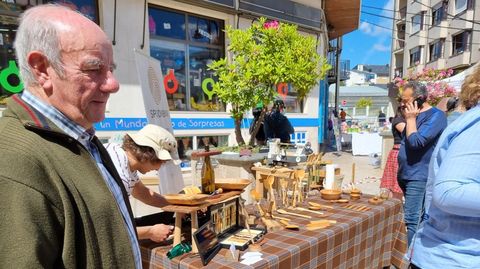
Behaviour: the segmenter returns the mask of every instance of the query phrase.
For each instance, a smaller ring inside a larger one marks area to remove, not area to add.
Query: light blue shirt
[[[427,183],[425,206],[425,217],[413,240],[411,247],[408,253],[413,264],[424,269],[453,268],[480,268],[480,105],[466,112],[447,127],[441,136],[433,153],[429,168],[429,177]]]
[[[35,96],[31,94],[28,90],[24,90],[21,97],[24,101],[30,105],[54,123],[58,127],[68,135],[81,143],[89,152],[96,161],[97,166],[101,173],[107,185],[115,199],[123,217],[124,221],[131,243],[136,266],[137,269],[142,269],[140,250],[135,229],[131,220],[127,206],[123,198],[122,192],[115,180],[104,165],[97,147],[91,141],[94,136],[94,129],[88,130],[72,121],[55,108],[43,102]]]

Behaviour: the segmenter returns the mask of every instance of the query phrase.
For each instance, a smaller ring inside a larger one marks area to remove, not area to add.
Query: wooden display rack
[[[175,246],[181,242],[182,226],[182,220],[186,213],[191,215],[191,223],[192,245],[192,253],[198,253],[198,249],[194,239],[193,238],[193,234],[197,231],[198,227],[198,218],[197,211],[205,209],[212,205],[239,198],[241,193],[240,191],[231,191],[225,193],[219,194],[208,198],[205,203],[198,205],[194,205],[190,206],[186,205],[167,205],[161,209],[167,212],[172,212],[176,213],[175,222],[174,234],[174,238],[173,245]]]

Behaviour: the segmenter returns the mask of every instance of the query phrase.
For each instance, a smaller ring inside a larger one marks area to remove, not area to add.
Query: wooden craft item
[[[281,177],[280,181],[281,197],[283,206],[286,207],[288,207],[288,199],[287,192],[288,182],[289,184],[288,179],[282,178]]]
[[[370,210],[370,208],[369,207],[364,205],[359,205],[352,204],[344,206],[344,208],[350,209],[355,211],[364,212]]]
[[[290,219],[278,216],[272,214],[272,218],[275,219],[281,220],[290,221]]]
[[[215,179],[215,187],[216,189],[221,188],[224,190],[240,190],[240,191],[246,188],[251,182],[249,179],[242,179],[234,178],[236,179],[231,178],[229,179]]]
[[[273,209],[276,210],[275,198],[272,186],[274,182],[275,178],[273,175],[269,175],[264,181],[264,186],[267,190],[267,202],[269,205],[272,200],[273,202]]]
[[[207,202],[206,200],[209,196],[210,195],[200,194],[166,194],[162,196],[167,200],[168,204],[177,205],[187,205],[191,206],[195,205],[199,205]]]
[[[312,231],[319,229],[327,228],[328,227],[332,224],[338,223],[334,220],[318,220],[316,221],[312,221],[308,224],[306,226],[307,230]]]
[[[313,218],[311,216],[307,216],[307,215],[300,214],[289,212],[285,210],[281,209],[278,209],[277,212],[281,214],[290,215],[294,216],[301,217],[309,219]]]
[[[294,208],[297,210],[311,213],[320,215],[324,215],[324,213],[315,211],[313,210],[306,209],[301,207],[296,207],[298,208]]]
[[[299,226],[297,225],[289,224],[289,222],[284,220],[280,220],[280,223],[286,226],[284,227],[287,229],[295,230],[299,230]]]
[[[352,186],[355,186],[355,163],[352,163],[352,178],[351,183],[352,181]]]
[[[368,201],[369,203],[374,205],[378,205],[382,204],[384,200],[377,197],[372,197],[374,198],[370,198]]]
[[[324,205],[314,202],[308,202],[309,205],[313,207],[316,207],[328,209],[333,209],[333,207],[332,206]]]

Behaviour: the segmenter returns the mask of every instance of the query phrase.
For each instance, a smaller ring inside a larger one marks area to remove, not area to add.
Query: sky
[[[343,48],[341,58],[343,60],[350,60],[350,69],[359,64],[373,64],[377,65],[390,64],[391,52],[392,31],[384,28],[392,29],[392,20],[373,15],[365,14],[364,12],[372,13],[388,17],[393,17],[393,12],[387,10],[393,10],[394,0],[362,0],[361,5],[360,23],[358,29],[348,34],[343,36]],[[369,23],[379,25],[386,28],[378,27]],[[369,7],[376,7],[376,9]]]

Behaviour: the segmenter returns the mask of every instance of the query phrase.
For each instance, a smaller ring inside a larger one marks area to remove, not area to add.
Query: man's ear
[[[50,66],[49,62],[45,55],[41,52],[37,51],[33,51],[28,54],[27,59],[29,65],[32,72],[35,77],[37,82],[41,87],[45,89],[47,94],[51,92],[52,88],[51,77],[48,71],[48,69]]]

